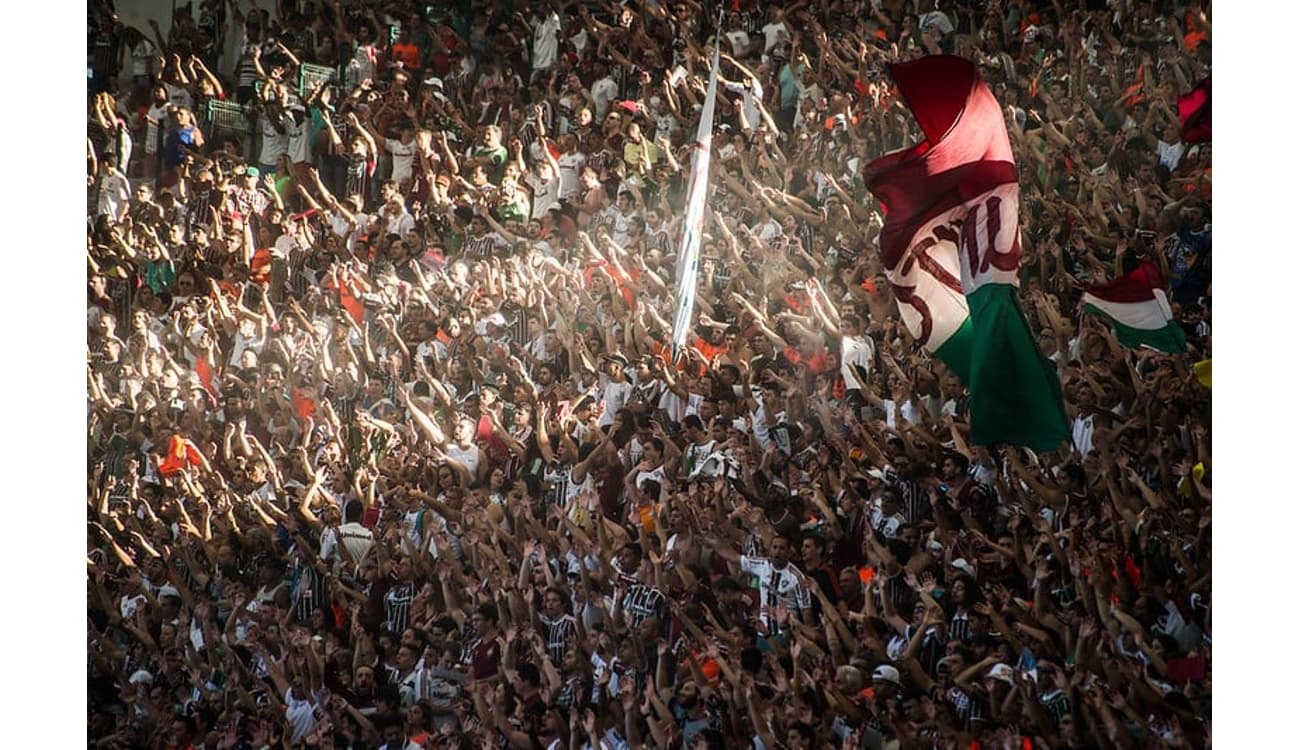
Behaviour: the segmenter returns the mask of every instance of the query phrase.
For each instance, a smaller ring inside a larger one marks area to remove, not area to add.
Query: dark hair
[[[696,738],[704,741],[708,750],[723,750],[726,746],[724,738],[722,734],[718,729],[707,728],[699,731]],[[808,739],[812,739],[811,734]]]
[[[812,541],[819,550],[823,552],[827,549],[827,542],[820,534],[814,531],[808,531],[803,536],[803,541]]]
[[[804,739],[812,742],[815,738],[815,734],[812,727],[808,724],[801,722],[796,722],[789,725],[788,730],[792,730],[798,733]]]
[[[484,620],[488,620],[494,623],[499,622],[499,617],[498,610],[495,604],[489,602],[479,606],[476,611]]]
[[[541,683],[541,678],[539,670],[536,665],[529,663],[522,663],[516,666],[516,671],[521,681],[534,687],[540,687]]]
[[[344,507],[344,517],[345,523],[350,523],[359,522],[362,516],[363,510],[361,503],[354,501],[349,501]]]

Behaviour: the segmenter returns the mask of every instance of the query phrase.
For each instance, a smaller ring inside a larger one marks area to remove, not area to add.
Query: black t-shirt
[[[806,571],[806,575],[817,583],[831,604],[837,604],[841,598],[838,592],[837,577],[828,564],[824,564],[820,567]],[[816,615],[821,616],[821,604],[817,598],[813,597],[813,610]]]

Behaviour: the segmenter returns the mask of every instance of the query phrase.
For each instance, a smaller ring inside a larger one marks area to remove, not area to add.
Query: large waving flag
[[[972,442],[983,445],[1005,443],[1045,451],[1057,448],[1069,435],[1057,372],[1039,350],[1017,301],[1019,258],[1018,177],[1000,106],[968,60],[953,56],[932,56],[890,66],[891,74],[926,138],[920,144],[879,158],[865,167],[865,182],[887,212],[879,241],[886,272],[898,302],[901,318],[915,338],[967,383],[970,393]]]
[[[681,243],[677,258],[677,274],[675,294],[676,306],[673,319],[672,352],[674,359],[685,349],[688,334],[691,329],[696,296],[700,250],[702,238],[707,194],[720,50],[718,41],[715,46],[706,94],[697,131],[697,138],[687,192],[687,200]]]
[[[1182,133],[1182,140],[1186,143],[1210,142],[1212,130],[1211,105],[1211,77],[1208,76],[1190,92],[1179,95],[1177,102]]]
[[[1164,288],[1164,280],[1157,266],[1149,260],[1144,260],[1133,271],[1105,284],[1087,289],[1083,297],[1084,311],[1100,316],[1109,322],[1119,342],[1129,348],[1148,346],[1169,354],[1181,353],[1186,347],[1185,336],[1182,329],[1174,320]]]

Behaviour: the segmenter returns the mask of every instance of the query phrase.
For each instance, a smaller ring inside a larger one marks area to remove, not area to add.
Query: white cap
[[[1010,685],[1015,686],[1014,671],[1010,666],[1004,663],[996,663],[990,670],[987,676],[1005,682]]]
[[[145,670],[142,669],[135,672],[130,676],[129,681],[130,683],[135,685],[144,684],[152,684],[154,678],[152,674]]]
[[[897,669],[890,665],[881,665],[876,667],[872,674],[872,679],[876,681],[881,681],[888,682],[901,687],[900,675]]]
[[[955,568],[973,577],[976,575],[975,570],[972,565],[963,558],[954,559],[949,566]]]

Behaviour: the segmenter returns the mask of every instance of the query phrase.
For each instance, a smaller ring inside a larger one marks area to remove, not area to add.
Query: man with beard
[[[885,482],[896,491],[900,510],[906,523],[916,524],[933,516],[933,509],[930,499],[922,489],[918,479],[919,467],[913,467],[912,461],[903,442],[896,438],[892,438],[889,445],[894,455],[889,465],[883,471]]]
[[[742,571],[758,579],[760,598],[760,618],[766,623],[772,623],[774,610],[781,605],[788,608],[793,616],[796,612],[806,625],[814,625],[814,616],[808,579],[789,559],[794,546],[788,537],[778,536],[770,543],[770,556],[765,558],[741,555],[724,544],[714,544],[714,552],[728,562],[739,566]]]
[[[944,458],[941,468],[941,482],[936,481],[934,485],[937,495],[949,498],[960,511],[968,513],[981,525],[986,532],[992,532],[996,519],[998,500],[996,492],[989,486],[978,481],[969,475],[970,459],[960,453],[952,452]]]

